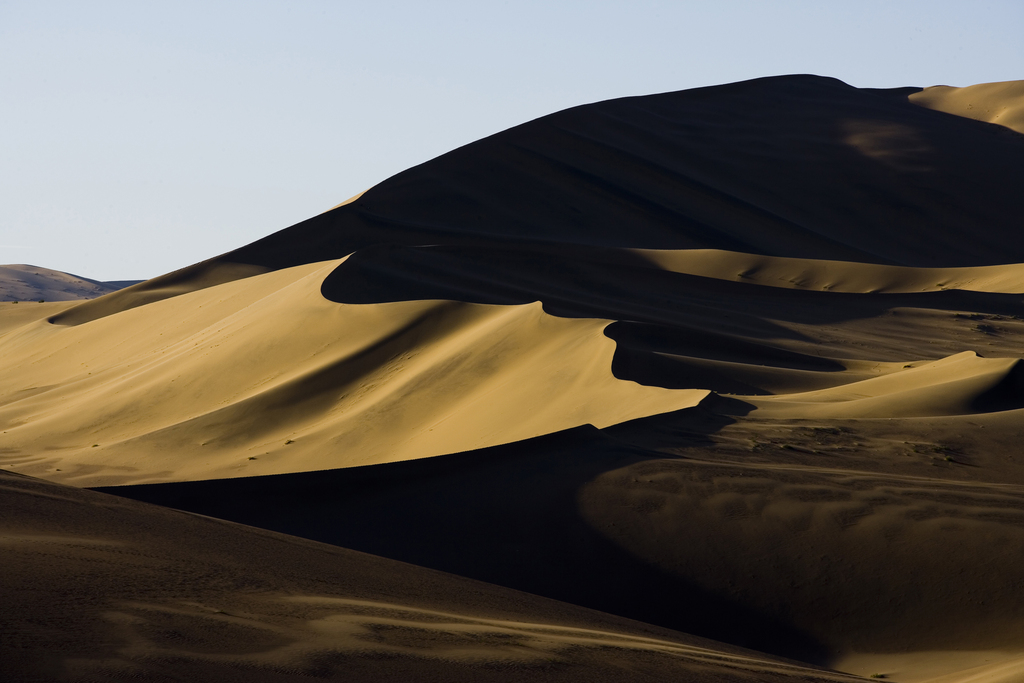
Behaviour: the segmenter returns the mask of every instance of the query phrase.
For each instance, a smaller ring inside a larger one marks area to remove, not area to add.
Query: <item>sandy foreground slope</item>
[[[1024,137],[1015,127],[1024,96],[1018,84],[860,91],[832,79],[797,75],[602,103],[559,112],[479,141],[395,176],[335,209],[222,256],[86,303],[0,304],[0,467],[54,482],[74,484],[365,552],[634,619],[657,627],[853,673],[909,681],[1013,681],[1024,675],[1024,370],[1021,365],[1024,336]],[[393,575],[411,602],[422,570],[403,564]],[[176,531],[178,516],[155,525],[171,535]],[[127,515],[173,514],[139,506]]]
[[[4,560],[0,565],[3,680],[290,681],[299,680],[436,681],[623,681],[845,680],[841,676],[577,607],[361,553],[2,472],[0,476],[0,544]]]

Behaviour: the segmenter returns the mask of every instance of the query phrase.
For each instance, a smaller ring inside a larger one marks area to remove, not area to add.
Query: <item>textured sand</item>
[[[178,583],[151,577],[203,553],[251,553],[227,564],[277,563],[273,542],[324,554],[346,591],[307,588],[308,573],[268,592],[302,600],[239,602],[258,626],[291,640],[222,659],[181,653],[151,677],[183,669],[212,675],[225,660],[292,677],[315,671],[370,680],[413,675],[472,679],[473,661],[501,680],[612,677],[643,680],[827,677],[833,674],[784,666],[774,657],[901,681],[1011,681],[1024,672],[1024,374],[1020,364],[1024,335],[1024,142],[1020,83],[862,91],[831,79],[794,75],[568,109],[498,134],[399,174],[334,209],[222,256],[83,303],[0,304],[0,468],[49,480],[6,478],[35,492],[21,524],[31,534],[93,539],[86,514],[47,508],[75,495],[152,531],[162,554],[118,589],[148,605],[122,619],[206,643],[236,642],[183,608],[181,585],[212,580],[206,571]],[[75,588],[70,578],[87,556],[32,547],[3,585],[15,595],[46,566],[58,591],[32,588],[46,606],[15,609],[11,628],[20,634],[40,613],[59,625],[55,595],[85,602],[76,622],[107,634],[105,588]],[[70,489],[67,482],[291,535],[283,537]],[[124,627],[116,666],[148,666],[154,650]],[[523,645],[564,657],[567,669],[504,669],[493,662],[526,662]],[[384,625],[418,629],[415,639],[359,644]],[[180,539],[200,522],[248,540]],[[60,626],[39,637],[22,660],[35,667]],[[215,581],[224,597],[246,586],[235,568]],[[509,588],[582,606],[578,611],[536,598],[510,597]],[[596,630],[595,636],[540,627],[552,621]],[[730,646],[770,653],[737,663]],[[439,632],[423,625],[439,617],[465,625]],[[388,599],[364,582],[367,570],[388,586]],[[343,566],[354,557],[378,565],[351,573]],[[279,673],[285,652],[307,667]],[[627,647],[606,649],[607,639],[629,632]],[[424,575],[449,585],[418,593]]]

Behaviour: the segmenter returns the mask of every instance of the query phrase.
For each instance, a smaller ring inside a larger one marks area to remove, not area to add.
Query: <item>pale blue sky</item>
[[[381,2],[217,2],[63,2],[0,0],[0,263],[32,263],[98,279],[147,278],[208,258],[312,216],[404,169],[486,135],[565,107],[616,97],[676,90],[786,73],[831,75],[859,87],[958,85],[1024,78],[1024,1],[985,2],[813,1],[619,2]]]

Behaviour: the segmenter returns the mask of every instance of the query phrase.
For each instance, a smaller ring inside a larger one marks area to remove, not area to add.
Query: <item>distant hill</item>
[[[64,272],[27,264],[0,265],[0,301],[63,301],[93,299],[140,282],[135,280],[111,281],[98,281]]]

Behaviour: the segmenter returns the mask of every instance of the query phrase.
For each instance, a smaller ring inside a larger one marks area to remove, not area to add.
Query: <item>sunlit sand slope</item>
[[[0,566],[0,657],[5,681],[157,680],[256,681],[336,680],[353,681],[617,681],[628,680],[787,681],[852,679],[550,600],[357,552],[0,472],[0,547],[4,556]]]
[[[601,332],[610,321],[555,318],[543,312],[540,305],[492,306],[443,301],[400,302],[372,305],[339,305],[321,296],[321,283],[338,261],[288,269],[199,291],[68,328],[42,319],[8,332],[0,341],[5,350],[0,375],[4,396],[0,420],[4,424],[5,462],[22,471],[85,484],[190,479],[311,470],[431,456],[522,439],[586,423],[602,426],[696,404],[708,391],[663,389],[614,378],[611,369],[615,343]]]
[[[1020,133],[1024,133],[1024,81],[1001,82],[981,84],[965,87],[933,86],[911,95],[908,99],[913,103],[927,108],[977,120],[1000,125]]]

